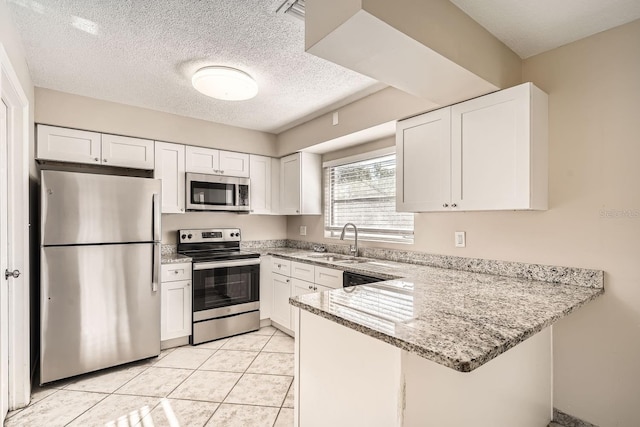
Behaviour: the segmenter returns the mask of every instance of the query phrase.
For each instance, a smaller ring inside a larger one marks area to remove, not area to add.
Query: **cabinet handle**
[[[445,204],[444,202],[443,207],[445,207],[445,208],[449,206],[446,202]]]
[[[317,287],[313,287],[313,290],[316,291],[317,291]]]
[[[100,158],[96,157],[95,156],[94,161],[98,162],[100,160],[98,159]]]
[[[455,208],[456,206],[457,208],[457,204],[455,203],[454,202],[451,206]]]
[[[179,272],[176,270],[174,270],[174,274],[178,274]]]
[[[287,279],[286,282],[289,283],[290,281],[290,279]]]
[[[190,286],[190,282],[187,282],[186,286],[189,287]]]
[[[180,211],[183,212],[184,212],[184,208],[181,208]]]
[[[224,170],[220,170],[220,172],[219,170],[220,174],[224,174]]]
[[[106,157],[104,160],[103,158],[103,162],[106,163],[107,161]]]
[[[296,210],[296,213],[299,213],[299,210]]]
[[[309,284],[308,289],[312,290],[314,288],[310,285]]]

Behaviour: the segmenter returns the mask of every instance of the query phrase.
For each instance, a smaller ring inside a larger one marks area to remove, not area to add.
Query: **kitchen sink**
[[[353,257],[331,254],[313,254],[311,255],[307,255],[307,258],[316,259],[322,260],[330,262],[340,262],[349,260],[353,259]]]

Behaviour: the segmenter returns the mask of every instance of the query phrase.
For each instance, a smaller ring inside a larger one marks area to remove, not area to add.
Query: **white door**
[[[191,335],[192,318],[191,301],[191,280],[181,280],[183,281],[165,282],[161,283],[161,341],[183,337]]]
[[[271,317],[273,321],[286,328],[291,329],[291,313],[289,301],[291,294],[290,278],[277,274],[273,274],[272,279],[272,284],[273,300]]]
[[[0,279],[0,425],[3,425],[5,417],[8,411],[8,308],[8,284],[4,277],[4,272],[8,269],[7,213],[8,189],[7,150],[8,145],[7,130],[8,132],[7,111],[7,107],[0,99],[0,271],[3,275]]]
[[[29,103],[4,49],[0,43],[0,106],[2,110],[0,124],[0,214],[1,219],[0,230],[0,358],[1,365],[0,380],[0,418],[4,418],[6,411],[23,407],[29,403],[30,395],[29,331],[29,271],[28,180],[29,172],[28,161],[29,131],[32,127],[29,123]],[[11,271],[15,269],[21,272],[18,278],[10,277],[6,280],[4,274],[7,269]]]

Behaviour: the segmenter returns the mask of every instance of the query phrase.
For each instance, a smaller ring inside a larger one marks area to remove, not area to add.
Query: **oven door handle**
[[[202,270],[220,268],[234,267],[254,265],[260,265],[260,258],[251,258],[253,259],[230,261],[219,261],[213,262],[193,263],[193,270]]]

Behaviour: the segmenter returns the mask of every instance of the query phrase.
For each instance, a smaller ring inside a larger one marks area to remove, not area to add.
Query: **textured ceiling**
[[[274,12],[283,1],[265,0],[222,1],[218,0],[91,1],[83,0],[8,0],[10,10],[22,36],[32,77],[36,86],[243,127],[276,133],[339,101],[353,100],[385,87],[376,81],[304,52],[304,22]],[[254,77],[259,85],[259,95],[251,100],[234,102],[213,100],[195,91],[189,82],[193,72],[206,65],[222,65],[240,68]]]
[[[526,58],[640,18],[640,0],[472,0],[450,0],[457,6],[504,43],[522,58]]]
[[[7,0],[14,20],[20,30],[33,80],[36,86],[238,126],[276,133],[381,89],[385,85],[304,52],[304,22],[274,13],[283,0],[155,0],[151,1],[115,0]],[[592,34],[640,18],[640,0],[542,0],[528,1],[506,0],[451,0],[523,58],[551,49]],[[206,65],[224,65],[243,69],[256,79],[260,88],[258,96],[252,100],[235,102],[213,100],[195,91],[189,82],[193,72]]]

